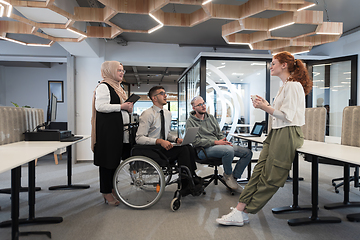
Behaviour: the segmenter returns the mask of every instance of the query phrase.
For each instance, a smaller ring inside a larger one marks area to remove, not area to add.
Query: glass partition
[[[186,100],[186,76],[185,76],[181,78],[178,83],[178,89],[179,93],[178,100],[179,105],[178,106],[178,111],[179,115],[178,122],[178,134],[182,139],[185,133],[185,126],[187,117]]]
[[[191,100],[196,96],[200,94],[200,62],[199,62],[193,66],[193,67],[187,74],[188,85],[187,90],[187,100],[188,114],[192,111]]]
[[[312,97],[314,107],[324,107],[327,109],[326,128],[326,135],[328,136],[341,137],[342,119],[342,112],[345,107],[349,106],[349,102],[351,93],[351,61],[346,61],[342,62],[337,62],[317,65],[313,65],[313,90]]]
[[[220,125],[221,129],[225,128],[229,134],[236,132],[247,131],[252,127],[255,122],[260,122],[265,120],[265,112],[261,110],[256,109],[252,106],[251,95],[258,95],[266,98],[266,61],[250,61],[228,60],[206,60],[206,100],[209,113],[216,117]],[[226,138],[231,139],[230,134]]]

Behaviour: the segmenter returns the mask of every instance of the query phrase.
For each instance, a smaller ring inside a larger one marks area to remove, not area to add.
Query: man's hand
[[[179,144],[181,144],[183,141],[183,139],[179,138],[178,137],[176,143]]]
[[[160,144],[161,146],[167,150],[169,150],[174,147],[173,146],[171,143],[171,142],[161,139],[157,139],[156,142],[156,144]]]
[[[232,145],[228,140],[227,142],[226,138],[223,139],[215,141],[214,142],[215,145],[231,145],[232,147]]]

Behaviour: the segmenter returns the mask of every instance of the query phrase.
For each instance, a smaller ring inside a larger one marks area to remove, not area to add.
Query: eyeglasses
[[[195,106],[195,107],[199,107],[206,106],[206,102],[202,102],[204,103],[200,103],[196,105]]]
[[[154,95],[155,96],[160,95],[165,96],[167,93],[164,91],[161,92]]]
[[[127,70],[118,70],[118,72],[123,72],[125,75],[126,71]]]

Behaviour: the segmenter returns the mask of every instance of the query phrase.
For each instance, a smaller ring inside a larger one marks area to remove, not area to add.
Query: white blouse
[[[95,97],[95,109],[99,112],[105,113],[116,112],[121,112],[123,120],[123,124],[127,124],[130,123],[130,119],[129,114],[126,110],[121,110],[121,105],[119,104],[110,104],[110,92],[108,86],[105,84],[101,84],[96,88]],[[129,135],[128,131],[124,131],[124,138],[123,142],[125,143],[129,143]],[[125,130],[128,127],[124,127]]]
[[[273,106],[275,110],[271,117],[273,117],[272,122],[272,128],[275,129],[281,128],[289,126],[301,126],[305,124],[305,94],[302,86],[300,82],[291,81],[289,82],[285,82],[283,86],[279,90],[274,100]]]

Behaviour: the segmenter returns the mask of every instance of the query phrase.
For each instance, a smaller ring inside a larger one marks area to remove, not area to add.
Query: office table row
[[[0,223],[0,227],[5,227],[12,226],[12,239],[18,239],[20,235],[39,234],[44,234],[51,238],[51,233],[46,231],[42,232],[19,232],[19,224],[28,223],[36,224],[37,223],[57,223],[62,222],[62,217],[49,217],[35,218],[35,159],[54,152],[59,149],[66,147],[67,151],[67,183],[68,184],[50,187],[49,190],[66,189],[80,189],[89,188],[89,185],[73,185],[71,180],[72,174],[72,145],[87,139],[90,136],[83,136],[83,138],[77,141],[71,142],[47,141],[33,141],[27,142],[23,141],[0,146],[0,173],[11,170],[11,220]],[[29,197],[28,201],[29,207],[29,217],[25,219],[19,219],[19,195],[21,180],[21,165],[25,164],[29,163],[29,189],[28,187]]]
[[[292,219],[288,220],[288,225],[295,226],[304,224],[323,223],[340,223],[341,219],[334,217],[322,217],[318,216],[318,158],[321,157],[339,161],[344,165],[344,198],[343,202],[330,204],[324,206],[325,209],[329,209],[351,207],[360,207],[360,202],[349,202],[350,183],[349,178],[350,164],[360,165],[360,159],[357,157],[360,156],[360,148],[337,144],[331,144],[323,142],[304,140],[304,144],[301,148],[297,149],[297,153],[307,154],[311,156],[311,190],[312,202],[311,206],[298,206],[299,184],[299,177],[298,154],[296,154],[293,164],[293,204],[290,206],[281,207],[272,209],[273,213],[277,214],[285,212],[307,210],[311,210],[312,212],[311,216],[307,218]],[[265,140],[266,136],[256,137],[244,137],[238,134],[232,134],[233,137],[242,139],[248,141],[248,146],[251,150],[252,142],[261,143]],[[359,214],[351,214],[346,217],[351,221],[360,221],[360,217]],[[249,167],[251,170],[251,162]]]

